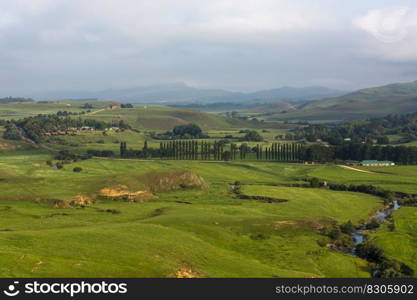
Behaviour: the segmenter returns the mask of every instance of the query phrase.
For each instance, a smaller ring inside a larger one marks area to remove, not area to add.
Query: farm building
[[[369,160],[363,160],[360,164],[360,165],[365,166],[394,166],[395,164],[395,163],[391,161],[387,161]]]

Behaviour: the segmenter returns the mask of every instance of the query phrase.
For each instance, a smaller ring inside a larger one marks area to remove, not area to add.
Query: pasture
[[[322,238],[316,229],[329,221],[342,222],[347,220],[358,221],[374,213],[382,204],[381,198],[329,191],[321,198],[321,190],[282,187],[278,185],[301,184],[299,179],[314,171],[315,166],[261,162],[243,163],[168,161],[148,161],[109,159],[93,159],[74,163],[59,171],[44,164],[51,155],[41,152],[7,152],[0,155],[1,182],[0,211],[0,231],[1,275],[7,277],[17,276],[64,277],[129,277],[176,277],[181,270],[188,270],[196,277],[368,277],[367,263],[350,255],[331,251],[318,245],[317,241]],[[191,170],[204,178],[209,187],[203,190],[185,189],[155,193],[160,199],[148,202],[138,203],[102,199],[98,202],[84,208],[55,208],[46,199],[70,199],[79,194],[94,198],[102,187],[124,184],[134,190],[144,188],[144,176],[150,172],[170,169]],[[245,184],[244,192],[250,194],[265,194],[288,198],[286,203],[266,203],[255,200],[238,199],[230,190],[229,184],[237,180]],[[83,167],[82,173],[71,172],[74,166]],[[362,206],[358,211],[353,206]]]

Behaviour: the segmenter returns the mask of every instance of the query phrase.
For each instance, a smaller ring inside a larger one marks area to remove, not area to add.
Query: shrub
[[[321,183],[319,179],[317,178],[311,178],[310,181],[310,186],[313,188],[317,188],[321,186]]]
[[[370,223],[366,224],[366,229],[371,229],[369,230],[375,229],[379,227],[380,227],[380,223],[375,219],[372,219]]]
[[[77,173],[82,171],[82,168],[80,167],[75,167],[73,170],[73,172],[77,172]]]
[[[343,233],[347,234],[351,234],[356,231],[355,227],[350,220],[349,221],[341,225],[340,224],[340,229]]]
[[[245,134],[245,136],[240,140],[245,141],[260,142],[264,140],[262,136],[256,131],[249,131],[249,132]]]
[[[339,239],[341,235],[341,230],[337,227],[333,227],[335,228],[331,229],[328,235],[331,239],[335,240]]]
[[[360,257],[372,262],[380,263],[384,261],[384,253],[383,249],[380,248],[373,244],[369,242],[365,242],[367,243],[362,243],[356,246],[356,254]]]

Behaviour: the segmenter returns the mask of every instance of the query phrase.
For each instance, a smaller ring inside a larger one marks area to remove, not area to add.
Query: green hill
[[[190,109],[178,108],[159,106],[136,105],[131,109],[117,109],[113,110],[109,109],[103,110],[87,115],[90,118],[106,121],[119,120],[123,120],[135,128],[155,130],[164,130],[171,129],[178,125],[190,123],[194,123],[206,130],[212,129],[224,129],[236,127],[248,127],[249,122],[238,120],[214,114],[202,112]]]
[[[171,129],[177,125],[192,123],[196,123],[205,130],[212,130],[234,128],[245,128],[254,126],[253,122],[244,121],[223,116],[191,109],[159,106],[155,105],[136,105],[132,108],[121,108],[117,102],[101,101],[68,101],[28,102],[0,104],[0,120],[16,119],[43,114],[54,114],[61,110],[73,114],[73,117],[79,117],[100,120],[109,122],[123,120],[133,127],[138,129],[161,130]],[[85,104],[92,105],[88,108],[84,108]],[[114,106],[112,110],[111,105]]]
[[[417,81],[409,83],[399,83],[378,87],[364,89],[341,96],[312,101],[300,106],[295,110],[287,112],[279,112],[272,114],[269,110],[267,120],[312,120],[331,121],[354,120],[367,118],[384,116],[390,114],[400,114],[413,112],[417,111]]]

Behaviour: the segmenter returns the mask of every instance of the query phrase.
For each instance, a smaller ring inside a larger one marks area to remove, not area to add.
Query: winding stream
[[[387,219],[394,211],[399,209],[401,207],[398,203],[398,201],[393,201],[393,203],[390,207],[379,212],[376,216],[376,220],[380,223],[381,223]],[[356,245],[357,245],[364,242],[366,238],[364,232],[365,231],[367,230],[366,225],[364,225],[356,230],[351,236],[352,236],[355,246],[352,250],[352,254],[356,256],[355,252],[356,250]]]

